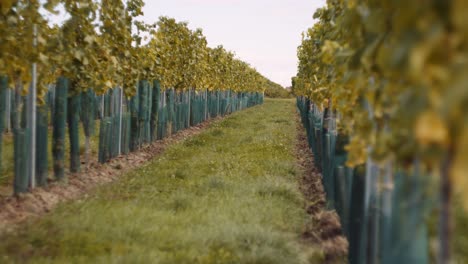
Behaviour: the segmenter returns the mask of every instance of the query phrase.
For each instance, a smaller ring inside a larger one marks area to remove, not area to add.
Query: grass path
[[[130,173],[114,184],[99,188],[95,193],[81,200],[63,204],[52,213],[41,219],[27,224],[16,233],[3,236],[0,242],[0,262],[63,263],[260,263],[271,264],[318,263],[320,256],[314,249],[304,247],[300,242],[300,237],[308,218],[304,208],[305,201],[297,185],[301,176],[294,154],[297,137],[294,114],[295,108],[293,100],[267,100],[265,104],[240,112],[212,125],[208,130],[197,136],[168,148],[164,154],[144,167]]]

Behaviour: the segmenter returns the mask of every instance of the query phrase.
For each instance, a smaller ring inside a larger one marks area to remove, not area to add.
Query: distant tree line
[[[267,80],[266,83],[266,85],[265,96],[271,98],[292,98],[292,94],[291,92],[280,85],[271,81]]]

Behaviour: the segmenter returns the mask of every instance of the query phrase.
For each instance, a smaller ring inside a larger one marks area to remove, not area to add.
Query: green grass
[[[265,104],[234,114],[222,121],[213,124],[208,130],[197,136],[169,147],[165,153],[145,166],[124,176],[119,182],[98,189],[96,193],[82,200],[64,204],[52,213],[37,222],[28,224],[15,233],[4,236],[0,242],[0,262],[33,263],[263,263],[267,264],[322,263],[321,255],[318,250],[306,248],[299,243],[300,234],[307,220],[303,198],[297,187],[300,174],[293,154],[296,137],[295,122],[293,118],[294,104],[292,100],[267,100]]]
[[[13,134],[9,133],[3,135],[3,149],[2,153],[1,162],[2,173],[0,173],[0,186],[4,186],[13,183],[14,173],[14,157]],[[99,142],[99,121],[96,121],[95,134],[90,140],[91,156],[96,156],[97,154]],[[53,179],[53,172],[52,141],[52,127],[49,131],[48,144],[48,150],[49,158],[48,156],[49,177]],[[69,167],[69,155],[70,157],[69,148],[70,148],[68,132],[68,128],[66,129],[65,150],[65,166]],[[85,137],[83,128],[80,123],[80,139],[80,151],[82,155],[81,158],[83,162],[85,158],[84,155]]]

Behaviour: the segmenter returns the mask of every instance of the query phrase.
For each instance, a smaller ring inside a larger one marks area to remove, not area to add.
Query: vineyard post
[[[450,244],[452,240],[452,212],[451,208],[452,198],[452,186],[450,176],[450,172],[453,162],[455,154],[454,147],[452,143],[443,161],[441,169],[441,174],[440,199],[441,207],[439,215],[440,227],[439,235],[440,237],[440,243],[439,264],[447,264],[451,263],[451,248]]]
[[[51,93],[49,105],[50,105],[51,117],[53,117],[54,116],[55,106],[56,87],[56,84],[50,84],[49,87],[49,92]]]
[[[10,118],[11,112],[11,90],[7,87],[6,91],[6,95],[5,112],[5,128],[7,132],[11,132],[11,116]]]
[[[28,120],[27,125],[30,131],[29,159],[28,164],[29,169],[28,173],[29,181],[29,186],[34,189],[36,185],[35,171],[36,165],[36,116],[37,84],[37,63],[33,61],[32,68],[32,84],[31,82],[28,98]],[[35,23],[33,26],[33,47],[36,48],[37,46],[37,26]]]
[[[6,111],[5,106],[7,105],[3,104],[0,104],[0,174],[2,171],[2,154],[3,134],[5,126],[5,119],[6,121],[5,115]],[[6,93],[8,89],[8,81],[6,76],[2,76],[1,78],[0,76],[0,99],[6,100],[7,96],[6,97]]]
[[[389,252],[391,237],[391,228],[389,228],[392,214],[392,195],[394,191],[394,182],[393,178],[395,173],[394,170],[393,161],[389,161],[385,166],[383,172],[383,178],[380,180],[383,182],[382,195],[381,202],[382,200],[382,219],[380,220],[382,225],[380,230],[382,230],[379,247],[383,251],[380,255],[388,256]]]
[[[204,112],[205,116],[205,120],[208,120],[208,96],[207,89],[205,89],[205,114]]]
[[[188,92],[188,114],[187,123],[187,127],[190,127],[191,121],[191,89],[189,89]]]
[[[220,114],[220,94],[218,90],[216,94],[217,94],[217,116],[221,115]]]
[[[23,99],[21,93],[23,86],[21,80],[17,79],[15,82],[15,88],[13,104],[12,111],[12,119],[13,121],[12,126],[14,134],[14,179],[14,193],[17,194],[27,192],[28,186],[28,166],[27,161],[25,158],[27,155],[27,144],[24,142],[27,140],[26,135],[26,131],[23,118],[22,113],[26,113],[26,111],[22,111],[23,109]]]
[[[104,117],[105,109],[104,110],[105,106],[105,94],[108,92],[104,93],[101,97],[101,121]]]
[[[152,142],[157,140],[158,122],[159,117],[158,114],[160,111],[160,93],[161,95],[160,89],[160,85],[159,81],[155,80],[154,79],[153,84],[152,100],[151,119],[151,138]]]
[[[95,124],[95,120],[96,114],[95,115],[96,103],[95,93],[91,91],[93,90],[88,90],[80,93],[81,99],[81,111],[80,118],[83,124],[85,139],[85,147],[84,151],[85,159],[85,163],[88,169],[90,162],[89,163],[91,149],[90,148],[90,137],[94,134],[95,128],[94,129]]]
[[[232,90],[230,89],[229,88],[227,98],[227,103],[226,108],[225,110],[226,114],[231,114],[232,110]]]
[[[23,85],[20,80],[16,80],[15,82],[14,95],[12,107],[11,117],[12,121],[12,131],[15,132],[21,129],[21,109],[22,103],[21,92],[23,88]]]
[[[123,107],[123,89],[119,87],[119,101],[118,108],[119,120],[119,124],[118,143],[118,155],[121,155],[122,153],[121,148],[122,150],[122,124],[123,124],[122,120],[122,116],[123,112],[122,113]]]
[[[69,150],[70,156],[69,155],[70,163],[70,173],[78,173],[80,170],[80,156],[79,133],[79,124],[81,108],[81,99],[80,94],[76,94],[73,91],[72,94],[68,99],[67,110],[67,116],[66,116],[68,123],[69,144],[70,148]]]
[[[69,84],[67,79],[64,77],[58,77],[57,84],[55,90],[55,109],[53,115],[53,137],[52,150],[54,162],[54,175],[57,180],[61,180],[65,178],[64,163],[65,141],[65,131],[67,111],[67,102],[68,88]]]
[[[161,108],[160,116],[158,113],[158,126],[159,124],[158,130],[159,136],[158,134],[159,139],[163,139],[165,134],[165,124],[166,120],[165,105],[166,93],[164,89],[162,92],[161,90],[160,101],[160,110]]]
[[[167,135],[168,117],[167,97],[167,91],[169,90],[165,89],[163,93],[162,104],[163,108],[165,111],[165,116],[163,130],[163,137],[165,137]]]
[[[366,224],[363,228],[365,230],[363,235],[369,238],[364,244],[367,258],[371,263],[375,263],[377,255],[378,241],[377,237],[378,223],[378,217],[376,211],[378,202],[376,192],[378,187],[377,178],[379,167],[374,161],[371,156],[368,156],[365,164],[366,168],[364,179],[364,183],[365,187],[364,192],[364,212]],[[366,100],[365,106],[368,111],[369,120],[374,120],[373,109],[370,104]],[[367,147],[367,153],[372,153],[373,149],[369,144]],[[369,80],[369,84],[373,84],[375,79],[371,78]],[[372,121],[372,128],[375,129],[376,123]]]
[[[114,88],[110,90],[109,103],[109,115],[110,117],[114,117],[116,113],[115,112],[115,103],[116,105],[115,94],[116,94],[115,91],[119,88]]]

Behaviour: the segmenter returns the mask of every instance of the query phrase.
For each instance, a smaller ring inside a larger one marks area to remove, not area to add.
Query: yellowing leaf
[[[87,35],[84,40],[86,42],[89,44],[92,44],[93,43],[95,39],[94,36],[90,35]]]
[[[105,82],[105,85],[106,87],[111,89],[112,87],[113,89],[113,85],[112,82],[108,80],[108,81]]]
[[[45,64],[48,62],[48,58],[45,54],[41,53],[39,55],[39,61]]]
[[[18,21],[16,17],[14,16],[8,16],[7,18],[7,22],[10,24],[16,24]]]
[[[365,163],[367,158],[367,154],[365,142],[357,137],[353,137],[350,142],[345,148],[345,150],[349,152],[349,153],[348,159],[346,165],[350,167],[355,167],[359,165],[361,165]]]
[[[355,8],[357,4],[357,0],[347,0],[347,6],[350,10],[351,9]]]
[[[464,128],[460,138],[458,138],[457,143],[456,153],[453,165],[451,169],[451,176],[453,183],[456,192],[462,196],[463,205],[464,209],[468,212],[468,192],[466,191],[468,187],[468,124],[465,124],[465,128]]]
[[[465,0],[453,0],[451,6],[453,24],[457,27],[461,29],[464,29],[466,33],[468,30],[468,15],[467,17],[468,9],[468,2]]]
[[[449,133],[445,123],[442,119],[439,114],[434,111],[430,110],[425,112],[421,114],[416,123],[414,128],[416,140],[422,145],[425,146],[433,144],[444,146],[448,145],[449,141]]]
[[[83,51],[79,50],[75,50],[73,54],[74,55],[74,59],[75,58],[80,61],[81,61],[81,59],[84,55]]]

